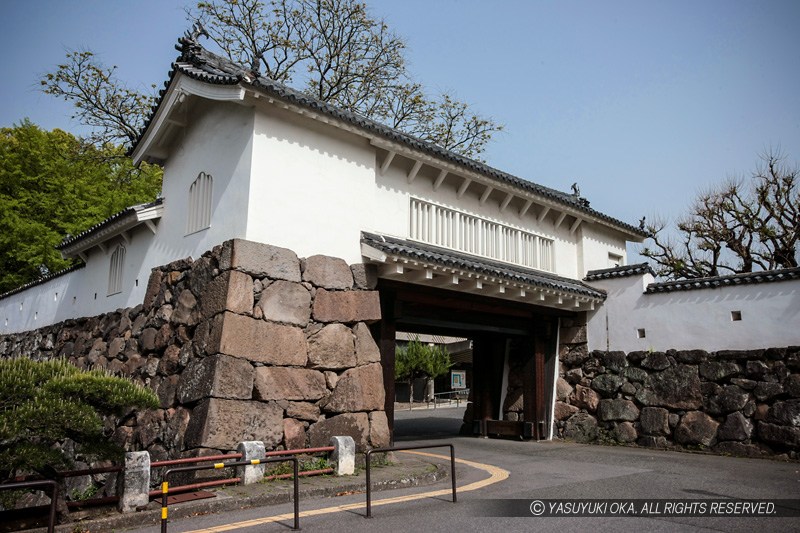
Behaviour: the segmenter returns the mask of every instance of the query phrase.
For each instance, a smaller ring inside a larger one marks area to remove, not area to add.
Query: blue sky
[[[384,18],[407,43],[411,73],[432,92],[448,91],[506,126],[483,156],[489,164],[523,178],[566,191],[577,180],[584,195],[600,210],[634,225],[642,215],[676,217],[690,204],[695,193],[731,176],[744,176],[755,166],[759,152],[780,146],[792,163],[800,159],[800,1],[775,1],[577,1],[368,0],[373,17]],[[0,8],[0,43],[4,78],[0,88],[0,126],[10,126],[26,117],[48,129],[57,127],[80,134],[68,105],[38,91],[38,77],[64,59],[65,48],[91,48],[105,63],[119,66],[118,76],[136,88],[162,84],[177,53],[172,46],[187,27],[183,7],[191,2],[174,0],[80,1],[6,0]]]

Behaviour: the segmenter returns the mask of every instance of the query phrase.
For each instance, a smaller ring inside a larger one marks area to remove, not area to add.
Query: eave
[[[162,217],[163,209],[163,202],[159,200],[150,204],[144,204],[128,208],[112,216],[75,237],[67,240],[55,248],[60,250],[63,259],[79,257],[86,263],[89,251],[96,246],[105,252],[107,241],[119,237],[128,244],[130,244],[132,231],[143,224],[154,234],[157,228],[155,222]]]

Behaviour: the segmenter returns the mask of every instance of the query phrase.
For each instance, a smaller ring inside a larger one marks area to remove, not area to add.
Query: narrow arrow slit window
[[[186,234],[187,235],[206,229],[210,227],[212,206],[213,180],[211,175],[201,172],[195,181],[191,184],[189,192],[189,204]]]
[[[109,271],[108,292],[108,296],[122,292],[122,288],[125,254],[125,249],[122,245],[118,245],[114,250],[111,255]]]

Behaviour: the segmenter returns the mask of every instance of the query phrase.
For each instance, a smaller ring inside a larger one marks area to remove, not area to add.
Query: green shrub
[[[68,438],[76,444],[76,451],[86,456],[113,459],[120,458],[123,450],[109,441],[104,431],[103,417],[111,415],[120,416],[133,407],[158,409],[158,399],[153,392],[126,379],[112,376],[98,370],[85,371],[77,368],[64,359],[37,361],[22,357],[0,360],[0,479],[7,480],[21,472],[37,472],[51,479],[57,469],[72,465],[71,459],[59,446]]]

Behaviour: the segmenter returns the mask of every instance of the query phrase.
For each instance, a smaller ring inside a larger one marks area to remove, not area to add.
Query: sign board
[[[451,371],[451,389],[466,389],[466,371]]]

